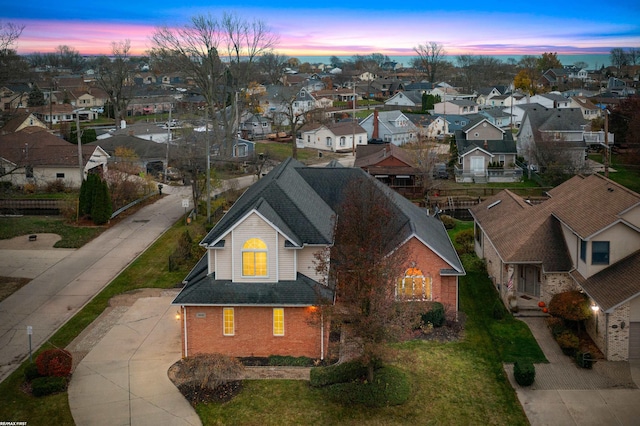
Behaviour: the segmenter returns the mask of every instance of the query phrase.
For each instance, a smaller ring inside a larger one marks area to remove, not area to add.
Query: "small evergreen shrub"
[[[48,377],[41,377],[33,379],[31,383],[32,389],[32,394],[37,397],[44,396],[56,393],[65,391],[67,386],[67,380],[65,377],[53,376]]]
[[[567,329],[562,319],[557,317],[548,317],[546,320],[548,326],[554,338],[556,338],[561,334],[566,331],[567,331]]]
[[[422,314],[421,318],[424,325],[431,323],[435,327],[442,327],[444,324],[446,318],[443,304],[439,302],[433,302],[431,309],[427,313]]]
[[[72,356],[70,352],[62,349],[49,349],[39,354],[36,361],[38,372],[41,376],[50,376],[65,377],[71,375],[72,363]]]
[[[466,229],[459,232],[455,237],[455,242],[457,246],[458,252],[459,254],[468,253],[472,253],[474,250],[474,229]]]
[[[25,379],[28,383],[37,378],[42,377],[38,371],[38,368],[36,363],[29,363],[26,367],[24,371],[24,373]]]
[[[402,405],[409,399],[411,392],[410,382],[406,373],[396,367],[386,366],[377,370],[372,383],[364,381],[353,381],[346,383],[335,384],[326,388],[329,399],[337,403],[348,406],[356,404],[376,408],[380,407]]]
[[[367,368],[359,361],[350,361],[344,363],[323,367],[312,368],[310,372],[310,385],[313,387],[321,387],[334,384],[348,382],[360,379],[367,376]]]
[[[517,383],[521,386],[529,386],[534,383],[535,377],[535,367],[531,361],[527,360],[517,360],[514,364],[514,377]]]
[[[579,346],[579,339],[572,331],[566,330],[560,334],[555,338],[562,351],[566,355],[570,356],[574,356]]]

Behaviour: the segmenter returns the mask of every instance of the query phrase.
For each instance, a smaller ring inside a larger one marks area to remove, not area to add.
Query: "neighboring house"
[[[119,134],[109,138],[85,144],[85,146],[90,146],[99,147],[109,154],[109,162],[116,162],[121,161],[116,154],[116,148],[122,148],[135,153],[136,157],[134,162],[143,170],[148,174],[155,175],[164,171],[167,167],[167,156],[169,156],[170,165],[174,165],[173,161],[178,157],[178,153],[173,146],[168,151],[166,144],[154,142],[147,139],[141,139],[135,136],[123,134]]]
[[[588,122],[583,117],[580,109],[572,108],[553,109],[541,108],[530,108],[526,112],[517,135],[517,145],[518,155],[523,157],[527,163],[540,169],[553,165],[561,165],[566,173],[574,173],[584,171],[587,146],[584,139],[585,128]]]
[[[397,93],[388,99],[384,103],[385,107],[400,107],[421,110],[422,108],[422,93],[418,91],[404,91]]]
[[[494,125],[501,128],[505,128],[513,126],[513,116],[510,114],[504,111],[504,109],[497,107],[479,110],[479,114],[486,118]]]
[[[138,121],[132,124],[128,124],[125,122],[121,123],[123,127],[104,135],[117,136],[133,136],[137,138],[146,140],[160,144],[165,144],[169,140],[173,140],[172,130],[167,128],[166,127],[165,123],[159,123]],[[102,140],[106,139],[106,136],[99,139]]]
[[[240,131],[243,139],[251,140],[258,139],[266,139],[268,134],[272,133],[272,120],[260,114],[256,114],[248,113],[241,118]]]
[[[587,98],[583,96],[570,96],[571,103],[570,104],[572,108],[579,108],[582,112],[584,118],[588,120],[592,120],[602,116],[601,109],[592,102]]]
[[[360,169],[340,167],[310,167],[290,158],[282,163],[248,189],[229,210],[200,243],[206,249],[206,253],[184,280],[185,285],[172,303],[178,306],[181,320],[182,354],[185,358],[200,353],[218,353],[235,357],[282,355],[325,359],[329,342],[330,319],[321,314],[320,305],[334,300],[334,290],[327,282],[327,276],[316,268],[316,256],[334,246],[336,211],[348,183],[357,179],[373,179]],[[410,289],[403,285],[408,281],[399,276],[395,294],[407,295],[414,300],[433,300],[442,302],[451,314],[458,311],[458,277],[466,273],[441,221],[379,183],[377,187],[392,202],[399,240],[413,253],[407,271],[419,270],[419,274],[412,274],[416,285]]]
[[[401,111],[380,111],[374,110],[374,112],[361,121],[360,124],[367,134],[369,140],[377,141],[390,142],[396,145],[400,146],[406,143],[416,141],[418,136],[418,129]]]
[[[570,74],[567,69],[562,68],[560,69],[549,69],[543,72],[542,76],[539,80],[540,84],[546,87],[553,87],[564,84],[568,83],[570,78],[569,76]]]
[[[547,108],[571,108],[571,100],[565,97],[558,92],[547,93],[534,95],[529,98],[529,103],[537,103]]]
[[[77,118],[80,121],[91,121],[98,118],[98,113],[90,110],[79,110],[75,107],[69,104],[54,104],[27,108],[27,111],[31,112],[40,120],[45,123],[54,125],[62,123],[68,123],[75,122]]]
[[[21,186],[27,184],[32,184],[37,186],[44,185],[57,181],[63,181],[66,187],[72,187],[79,188],[81,181],[77,146],[51,134],[47,131],[38,127],[29,127],[17,132],[0,136],[0,154],[2,173],[0,173],[0,181],[9,182],[13,185]],[[83,145],[81,148],[84,179],[88,173],[97,173],[102,174],[107,168],[108,155],[101,147]]]
[[[359,125],[350,121],[313,126],[313,128],[303,129],[300,136],[304,147],[333,152],[352,152],[358,145],[366,145],[368,141],[367,132]]]
[[[515,127],[519,128],[527,110],[536,108],[541,109],[546,108],[537,103],[521,103],[523,104],[518,104],[504,108],[503,112],[510,114],[512,118]]]
[[[433,114],[436,116],[440,117],[444,120],[446,120],[446,130],[445,134],[452,135],[450,134],[455,134],[456,131],[460,130],[466,126],[471,122],[479,118],[486,118],[478,114],[468,114],[464,115],[448,114]]]
[[[21,108],[27,108],[29,96],[31,89],[27,84],[9,84],[0,88],[0,111],[11,112]]]
[[[436,103],[434,106],[434,113],[439,114],[456,115],[460,115],[473,114],[478,113],[478,104],[472,100],[462,99],[454,99]]]
[[[475,253],[486,261],[488,273],[505,304],[523,311],[533,309],[539,312],[538,302],[548,303],[555,294],[571,290],[580,290],[588,297],[595,312],[594,317],[585,321],[586,330],[608,361],[640,360],[640,236],[640,195],[598,174],[586,176],[579,175],[548,191],[549,199],[534,205],[508,190],[502,191],[470,209],[475,222]]]
[[[232,157],[238,159],[244,159],[250,157],[252,157],[255,151],[255,142],[247,140],[240,138],[233,141],[232,148]]]
[[[505,95],[509,87],[503,86],[493,86],[481,88],[474,92],[476,98],[476,102],[480,105],[490,105],[488,100],[501,96]],[[497,105],[494,103],[490,104],[493,105]]]
[[[405,150],[390,143],[383,144],[375,144],[357,147],[355,162],[354,167],[362,169],[375,178],[400,194],[410,199],[422,198],[424,195],[423,178],[423,174],[421,170],[413,166],[415,162]]]
[[[446,123],[444,117],[426,114],[417,114],[407,113],[405,114],[417,128],[419,135],[424,137],[436,139],[443,139],[446,132]]]
[[[11,119],[6,122],[2,128],[0,128],[0,135],[17,132],[25,128],[30,127],[38,127],[42,129],[48,130],[47,125],[40,120],[31,113],[25,111],[21,111],[14,115]]]
[[[458,160],[455,169],[456,182],[473,182],[477,183],[498,182],[516,182],[522,180],[522,169],[516,165],[516,145],[511,131],[502,129],[494,125],[485,118],[477,118],[462,129],[455,132],[455,138],[458,154]]]

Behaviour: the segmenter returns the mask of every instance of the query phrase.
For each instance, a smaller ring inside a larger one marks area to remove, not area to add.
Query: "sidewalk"
[[[543,425],[637,425],[640,418],[640,362],[623,362],[597,361],[592,369],[580,369],[570,358],[564,355],[557,344],[553,339],[542,318],[521,318],[529,327],[549,362],[548,364],[536,364],[536,376],[534,384],[527,388],[519,386],[513,378],[513,365],[504,365],[507,375],[532,426]]]
[[[114,278],[185,213],[180,200],[190,196],[190,188],[165,186],[163,199],[147,206],[106,231],[80,249],[76,250],[54,249],[37,253],[31,250],[0,250],[0,257],[6,265],[22,265],[22,267],[13,266],[12,276],[32,275],[33,280],[0,303],[0,382],[4,379],[29,357],[29,343],[26,326],[33,327],[32,344],[33,351],[40,346]],[[48,258],[48,262],[41,261]]]

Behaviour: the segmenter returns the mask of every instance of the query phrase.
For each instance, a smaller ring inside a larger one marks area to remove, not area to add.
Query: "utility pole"
[[[352,127],[352,154],[355,158],[356,150],[356,145],[355,136],[356,130],[355,126],[357,121],[356,120],[356,105],[357,101],[356,92],[356,84],[354,79],[353,87],[352,110],[353,108]]]
[[[605,113],[604,130],[605,157],[604,162],[604,173],[605,177],[609,178],[609,154],[608,131],[608,120],[609,112],[607,108],[605,108],[604,113]]]
[[[77,139],[78,161],[79,166],[80,178],[79,185],[81,186],[84,180],[84,170],[82,158],[82,153],[81,134],[80,127],[79,114],[80,110],[76,109],[75,111],[76,117],[76,131]]]
[[[171,138],[171,123],[172,105],[170,102],[169,108],[170,106],[167,127],[167,134],[166,155],[165,167],[164,176],[164,183],[166,184],[168,180],[167,177],[168,172],[169,152],[169,146]]]
[[[206,152],[206,189],[207,195],[206,199],[207,201],[207,223],[210,223],[211,217],[211,188],[210,159],[210,149],[209,132],[208,123],[209,105],[207,105],[206,110],[205,126],[205,130],[206,138],[205,136]]]

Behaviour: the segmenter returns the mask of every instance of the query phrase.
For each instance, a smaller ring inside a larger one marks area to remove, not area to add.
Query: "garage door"
[[[629,330],[629,359],[640,359],[640,322],[631,322]]]

